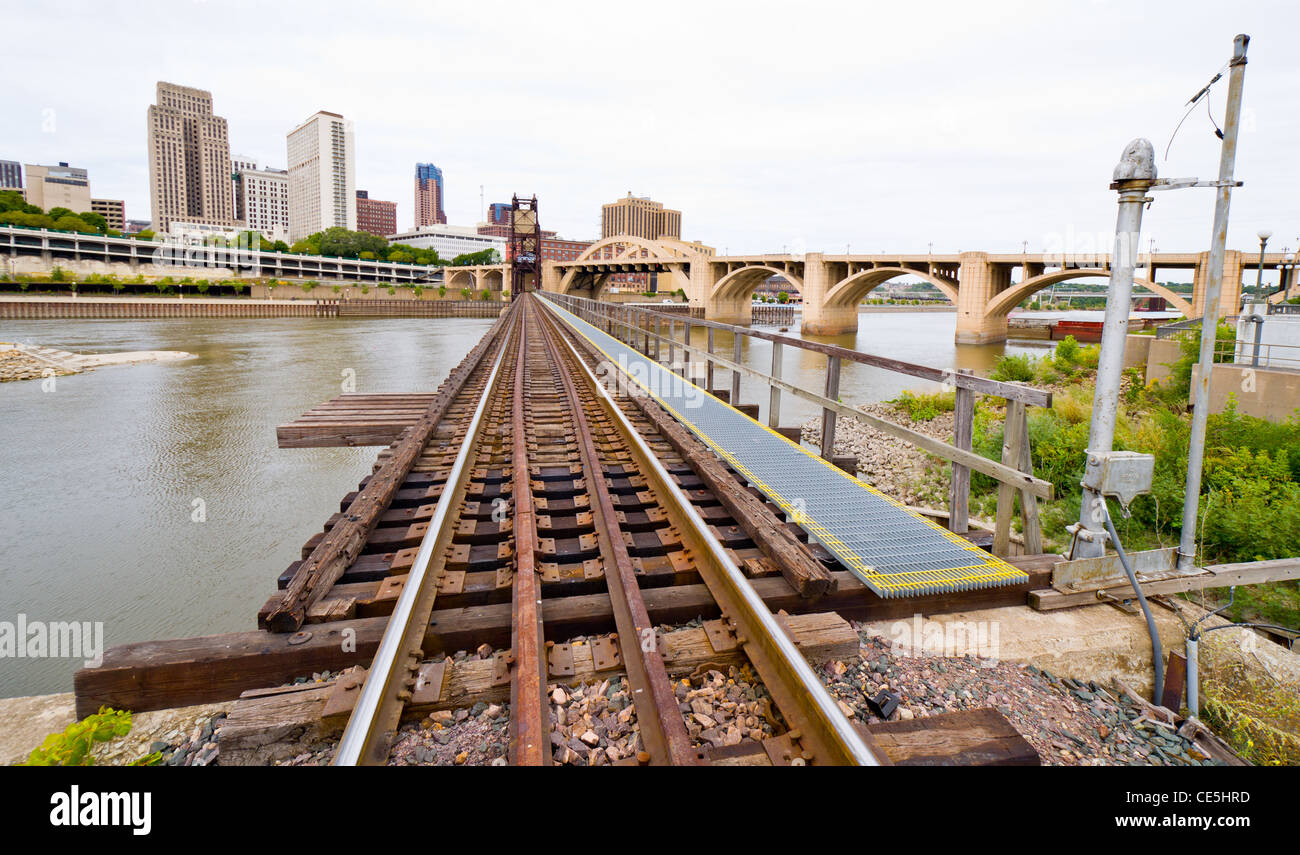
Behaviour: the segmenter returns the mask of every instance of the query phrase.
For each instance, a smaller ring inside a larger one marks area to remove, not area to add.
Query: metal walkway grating
[[[623,370],[624,377],[641,388],[783,510],[878,595],[890,597],[961,591],[1027,582],[1028,575],[934,523],[707,393],[706,391],[549,300],[547,306]]]

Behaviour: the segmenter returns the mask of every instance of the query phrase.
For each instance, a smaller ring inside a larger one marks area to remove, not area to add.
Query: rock
[[[553,703],[561,706],[567,703],[569,699],[563,688],[557,686],[550,697]]]
[[[580,736],[581,741],[593,747],[599,744],[601,738],[594,731],[589,729]]]
[[[899,720],[913,720],[915,716],[912,710],[906,707],[899,707],[897,712]]]

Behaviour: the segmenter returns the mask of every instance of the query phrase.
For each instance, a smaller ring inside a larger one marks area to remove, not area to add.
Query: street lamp
[[[1259,313],[1258,304],[1262,290],[1262,275],[1264,264],[1265,250],[1268,240],[1272,235],[1271,230],[1261,229],[1257,234],[1260,241],[1260,247],[1257,271],[1257,279],[1252,296],[1248,320],[1254,327],[1254,340],[1252,352],[1252,366],[1258,367],[1264,318]]]

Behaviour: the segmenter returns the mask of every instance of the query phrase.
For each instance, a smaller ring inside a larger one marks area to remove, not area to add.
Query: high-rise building
[[[245,171],[258,170],[258,164],[256,159],[243,155],[232,155],[232,185],[233,215],[236,223],[246,223],[245,201],[242,189],[241,173]]]
[[[665,208],[662,203],[655,202],[647,197],[635,197],[629,192],[626,198],[602,206],[601,237],[606,238],[618,235],[629,235],[655,240],[662,238],[681,239],[681,212]]]
[[[507,202],[495,202],[488,205],[487,218],[487,223],[491,225],[500,225],[509,226],[511,221],[511,216],[512,204]]]
[[[0,190],[9,189],[22,190],[23,186],[22,167],[20,163],[15,161],[0,160]]]
[[[414,226],[417,230],[421,226],[447,223],[444,205],[445,196],[442,170],[431,163],[416,163]]]
[[[244,214],[243,221],[246,228],[259,233],[270,240],[288,240],[290,207],[289,188],[289,176],[287,171],[268,167],[264,169],[246,169],[238,173],[240,189],[244,202]]]
[[[102,199],[92,199],[90,211],[97,213],[105,217],[107,228],[118,231],[124,231],[126,222],[124,200]]]
[[[26,164],[26,201],[47,211],[57,207],[67,208],[75,213],[91,211],[91,200],[87,169],[70,167],[65,161],[55,166]]]
[[[232,171],[226,119],[214,115],[211,92],[159,81],[157,85],[156,103],[148,108],[148,138],[153,226],[159,232],[168,232],[173,220],[222,227],[233,225],[234,209],[231,177]]]
[[[385,237],[396,232],[397,202],[369,199],[368,191],[358,190],[356,194],[357,216],[357,230]]]
[[[331,227],[340,227],[356,231],[355,150],[353,123],[335,112],[319,111],[288,133],[287,142],[289,188],[289,241],[296,241]]]

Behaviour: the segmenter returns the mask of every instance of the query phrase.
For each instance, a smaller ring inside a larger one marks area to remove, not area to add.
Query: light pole
[[[1235,184],[1234,177],[1248,36],[1239,33],[1234,39],[1234,52],[1229,64],[1229,82],[1224,118],[1224,137],[1221,145],[1219,179],[1216,183],[1216,201],[1208,261],[1209,269],[1206,287],[1198,361],[1199,372],[1191,392],[1193,402],[1189,438],[1188,465],[1178,555],[1178,569],[1187,570],[1195,566],[1199,500],[1210,396],[1210,386],[1224,268],[1224,257],[1232,188]]]
[[[1087,451],[1089,457],[1112,451],[1119,399],[1120,384],[1143,211],[1150,198],[1146,195],[1156,181],[1153,145],[1146,139],[1136,139],[1129,143],[1113,173],[1111,188],[1118,191],[1118,209],[1115,239]],[[1079,522],[1068,527],[1073,535],[1070,559],[1097,558],[1105,555],[1107,538],[1105,500],[1099,490],[1083,485]]]
[[[1267,241],[1272,235],[1271,230],[1262,229],[1257,233],[1260,241],[1260,247],[1257,271],[1257,278],[1251,301],[1250,312],[1248,319],[1254,328],[1252,355],[1252,367],[1258,367],[1264,318],[1259,312],[1259,304],[1262,291],[1262,276],[1265,252]]]

